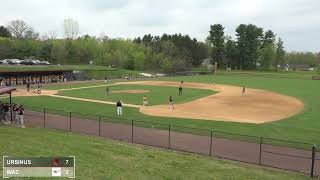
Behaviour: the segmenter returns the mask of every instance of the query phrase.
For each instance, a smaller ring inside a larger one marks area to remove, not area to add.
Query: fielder
[[[143,97],[143,107],[147,106],[148,104],[147,96],[145,94]]]
[[[122,116],[122,104],[119,99],[116,104],[117,110],[117,114],[118,116]]]
[[[109,96],[109,87],[107,85],[106,90],[106,95]]]
[[[179,91],[179,96],[183,95],[182,94],[182,91],[183,89],[181,85],[180,84]]]
[[[242,87],[242,95],[245,95],[246,91],[246,89],[244,85]]]
[[[169,110],[173,110],[174,109],[173,100],[172,96],[169,96]]]

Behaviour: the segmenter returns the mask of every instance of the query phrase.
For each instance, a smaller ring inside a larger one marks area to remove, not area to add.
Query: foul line
[[[61,98],[68,99],[77,100],[89,102],[101,103],[104,104],[115,105],[115,102],[107,101],[103,101],[90,99],[82,98],[78,98],[66,96],[54,95],[50,95],[48,96]],[[127,107],[139,108],[141,107],[140,105],[128,104],[122,104]]]
[[[82,87],[74,88],[60,89],[56,91],[66,91],[71,90],[84,89],[91,88],[100,87],[109,86],[113,84],[106,85],[106,84],[103,85],[89,86]]]

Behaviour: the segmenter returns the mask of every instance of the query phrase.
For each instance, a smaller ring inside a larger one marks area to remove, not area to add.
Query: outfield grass
[[[214,94],[215,92],[211,90],[199,89],[187,88],[183,88],[183,95],[179,97],[178,92],[179,92],[177,87],[164,87],[160,86],[140,85],[110,85],[109,88],[110,94],[106,96],[106,87],[97,87],[93,88],[79,89],[63,91],[59,92],[58,95],[84,98],[115,102],[120,99],[124,103],[142,105],[142,99],[145,94],[148,98],[149,105],[167,104],[169,94],[173,97],[175,103],[183,103],[202,98],[203,97]],[[150,92],[138,94],[120,93],[113,93],[110,91],[119,91],[122,90],[146,90]]]
[[[215,76],[195,76],[168,78],[162,78],[158,80],[163,80],[193,82],[212,83],[212,82],[239,86],[243,84],[250,88],[255,88],[268,90],[296,97],[305,103],[305,107],[303,112],[295,116],[279,121],[261,124],[238,123],[234,122],[211,121],[171,118],[154,117],[141,114],[137,109],[131,108],[124,108],[124,118],[147,121],[148,122],[158,122],[183,126],[194,128],[211,129],[221,131],[267,137],[269,138],[282,139],[320,144],[320,140],[319,136],[320,132],[320,121],[318,120],[320,116],[320,111],[316,110],[320,107],[320,94],[318,93],[320,90],[320,83],[317,81],[297,79],[276,78],[256,77],[251,75],[245,76],[226,76],[219,75]],[[115,107],[111,105],[100,104],[87,102],[83,102],[72,100],[60,99],[49,97],[18,97],[13,99],[14,101],[28,105],[42,107],[47,107],[57,109],[63,109],[67,111],[71,111],[82,112],[92,114],[101,114],[113,117],[116,117]]]
[[[115,179],[135,179],[139,180],[162,179],[219,179],[260,180],[269,179],[296,180],[310,179],[305,175],[281,171],[249,165],[221,160],[207,157],[190,154],[171,151],[164,151],[142,146],[128,144],[126,143],[63,132],[44,129],[22,129],[6,127],[0,127],[0,155],[13,156],[76,156],[76,179],[106,179],[110,180]],[[28,179],[51,179],[49,178],[25,178]],[[2,157],[0,162],[2,165]],[[2,166],[0,172],[2,174]]]

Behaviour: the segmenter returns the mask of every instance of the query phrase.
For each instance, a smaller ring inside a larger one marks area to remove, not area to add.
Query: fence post
[[[69,130],[71,133],[72,129],[72,125],[71,122],[72,116],[70,111],[69,115],[70,119],[69,117]]]
[[[168,128],[168,134],[169,132],[168,137],[168,149],[171,149],[171,126],[169,123]]]
[[[316,145],[313,145],[312,148],[312,155],[311,170],[311,174],[310,174],[313,179],[314,175],[314,166],[316,154]]]
[[[260,139],[259,148],[259,165],[261,165],[262,151],[262,142],[263,140],[261,135]]]
[[[99,114],[99,136],[101,136],[101,116]]]
[[[133,123],[134,123],[132,119],[131,126],[132,126],[131,131],[132,129],[131,136],[131,143],[133,143]]]
[[[213,137],[213,132],[214,131],[210,130],[210,150],[209,155],[212,156],[212,151]]]
[[[46,108],[44,108],[43,115],[44,118],[43,121],[44,119],[43,124],[43,128],[47,127],[46,126]]]

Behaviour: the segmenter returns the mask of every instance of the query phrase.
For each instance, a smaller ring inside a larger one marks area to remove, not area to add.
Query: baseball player
[[[242,87],[242,95],[245,95],[246,91],[246,89],[244,85]]]
[[[145,94],[143,97],[143,105],[144,107],[148,105],[148,103],[147,96]]]
[[[122,116],[122,104],[119,99],[116,104],[117,110],[117,114],[118,116]]]
[[[109,87],[107,85],[106,90],[106,95],[109,96]]]
[[[172,110],[174,109],[173,100],[172,96],[169,96],[169,109]]]
[[[38,84],[37,94],[41,94],[41,89],[42,85],[40,84]]]
[[[179,96],[183,95],[182,94],[182,91],[183,89],[181,85],[180,84],[179,91]]]

